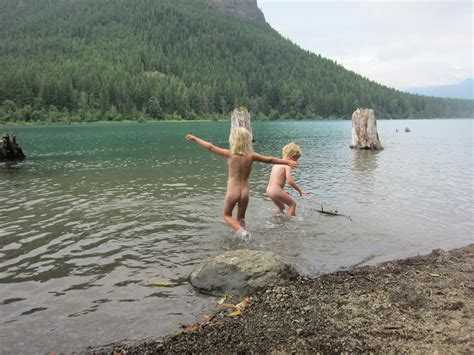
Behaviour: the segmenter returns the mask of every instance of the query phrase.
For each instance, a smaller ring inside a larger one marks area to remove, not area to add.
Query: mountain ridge
[[[474,100],[474,79],[469,78],[455,84],[447,85],[439,85],[435,86],[423,87],[408,88],[403,90],[410,93],[423,95],[437,97],[446,98],[463,99]]]
[[[232,109],[242,105],[248,108],[254,117],[270,119],[293,119],[348,118],[357,107],[374,107],[378,118],[433,117],[465,117],[472,114],[473,101],[437,99],[406,94],[373,82],[319,55],[306,51],[284,38],[267,23],[240,19],[234,16],[225,16],[209,4],[208,0],[139,0],[22,0],[23,7],[10,0],[0,1],[0,58],[0,122],[57,120],[64,116],[73,121],[83,121],[133,119],[195,119],[227,116]]]

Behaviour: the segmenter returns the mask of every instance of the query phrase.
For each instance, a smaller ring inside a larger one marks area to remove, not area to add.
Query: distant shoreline
[[[220,119],[216,120],[212,119],[199,119],[187,120],[184,119],[180,120],[151,120],[141,121],[131,120],[109,121],[104,120],[100,121],[67,122],[10,122],[0,123],[0,127],[7,126],[11,127],[16,126],[20,127],[35,126],[72,126],[91,125],[98,124],[96,125],[133,124],[153,124],[176,123],[202,123],[225,122],[229,122],[229,119]],[[316,118],[314,119],[253,119],[253,122],[301,122],[324,121],[350,121],[350,118]],[[377,121],[389,121],[393,120],[396,121],[419,120],[467,120],[474,119],[474,117],[438,117],[434,118],[377,118]]]

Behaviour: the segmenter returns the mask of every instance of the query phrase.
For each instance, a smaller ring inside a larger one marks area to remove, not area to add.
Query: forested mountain
[[[256,118],[348,118],[356,107],[373,107],[380,118],[425,117],[472,117],[473,101],[438,99],[407,94],[379,85],[343,68],[332,61],[301,49],[290,41],[283,38],[264,21],[252,21],[223,14],[206,0],[0,0],[0,122],[24,120],[29,121],[61,120],[84,121],[152,118],[156,119],[214,117],[228,113],[235,107],[245,105]]]

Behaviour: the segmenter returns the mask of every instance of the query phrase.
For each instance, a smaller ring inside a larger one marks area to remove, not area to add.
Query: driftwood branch
[[[324,210],[322,203],[321,205],[321,209],[316,211],[322,214],[324,214],[334,216],[342,216],[347,218],[351,221],[352,221],[351,217],[343,214],[338,213],[338,211],[336,210]]]

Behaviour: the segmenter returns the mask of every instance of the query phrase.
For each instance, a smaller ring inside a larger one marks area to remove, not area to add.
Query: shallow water
[[[0,132],[14,130],[29,159],[19,164],[0,164],[0,340],[2,352],[41,353],[52,351],[70,351],[120,340],[164,335],[176,329],[179,324],[193,322],[212,307],[214,298],[196,293],[185,280],[196,264],[205,257],[240,248],[268,250],[284,255],[304,273],[315,275],[354,265],[369,264],[401,257],[427,253],[436,248],[448,249],[473,243],[474,201],[473,120],[395,120],[378,122],[379,137],[386,150],[378,152],[350,150],[351,121],[285,122],[258,122],[254,124],[256,139],[255,150],[261,154],[279,156],[281,147],[292,140],[304,149],[299,168],[294,171],[295,180],[312,195],[301,198],[292,193],[298,202],[297,217],[293,222],[274,214],[275,208],[264,194],[271,165],[255,164],[251,179],[251,200],[246,219],[253,238],[249,245],[237,243],[220,216],[225,191],[226,161],[183,139],[186,133],[192,133],[226,147],[229,123],[179,123],[20,127],[0,127]],[[329,217],[316,212],[321,204],[351,217]],[[167,287],[151,285],[157,281],[171,282]],[[410,127],[411,133],[404,133],[404,127]]]

